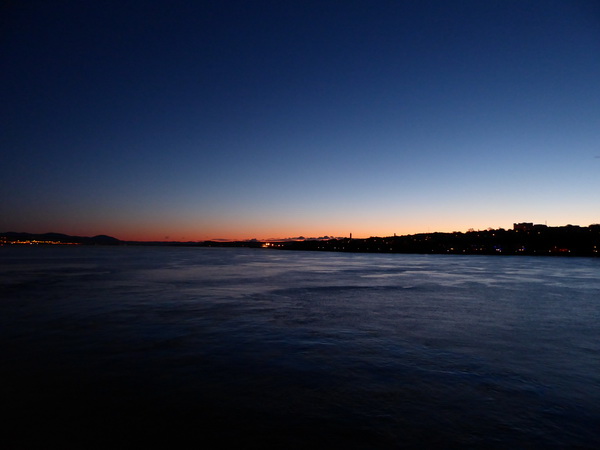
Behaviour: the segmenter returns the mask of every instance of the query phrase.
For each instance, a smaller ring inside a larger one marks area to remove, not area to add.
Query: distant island
[[[224,247],[244,247],[289,250],[372,253],[458,254],[565,256],[600,256],[600,224],[593,224],[586,227],[571,225],[551,227],[542,224],[526,223],[515,223],[512,229],[504,229],[470,230],[466,232],[438,232],[396,236],[362,238],[358,239],[350,237],[346,238],[281,240],[263,241],[253,239],[241,241],[216,241],[184,242],[158,241],[154,242],[124,241],[108,236],[83,237],[54,233],[36,234],[9,232],[0,234],[0,246],[13,245],[116,245],[161,246]]]

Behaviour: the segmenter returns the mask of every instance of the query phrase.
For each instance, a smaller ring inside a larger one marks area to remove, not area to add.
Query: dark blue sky
[[[86,235],[104,233],[127,239],[195,239],[343,235],[365,236],[509,226],[516,221],[587,224],[600,221],[600,8],[597,2],[557,1],[280,2],[188,1],[12,2],[2,8],[1,67],[2,163],[0,167],[0,231],[62,232]]]

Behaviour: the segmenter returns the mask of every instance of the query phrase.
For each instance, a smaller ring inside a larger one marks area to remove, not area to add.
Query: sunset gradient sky
[[[4,1],[0,21],[1,92],[0,231],[55,232],[88,236],[107,234],[126,240],[184,240],[346,236],[362,237],[513,226],[513,222],[587,225],[600,222],[600,5],[593,1],[183,1]]]

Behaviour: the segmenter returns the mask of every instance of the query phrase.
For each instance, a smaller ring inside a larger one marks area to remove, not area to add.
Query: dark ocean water
[[[1,247],[0,252],[0,370],[4,437],[12,448],[31,448],[36,444],[81,447],[142,447],[154,442],[170,448],[351,448],[600,448],[600,259],[576,258],[315,253],[252,249],[113,247]]]

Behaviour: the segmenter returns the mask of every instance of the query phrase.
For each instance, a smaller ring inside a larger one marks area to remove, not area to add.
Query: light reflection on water
[[[27,417],[34,428],[49,423],[56,429],[74,421],[89,434],[101,414],[104,426],[139,440],[135,427],[156,430],[156,438],[176,431],[185,437],[218,433],[227,442],[271,446],[378,448],[439,446],[534,447],[597,446],[600,442],[600,261],[596,259],[475,256],[394,255],[294,252],[254,249],[83,247],[75,248],[0,248],[1,338],[6,405],[18,429]],[[58,415],[57,404],[68,410]]]

